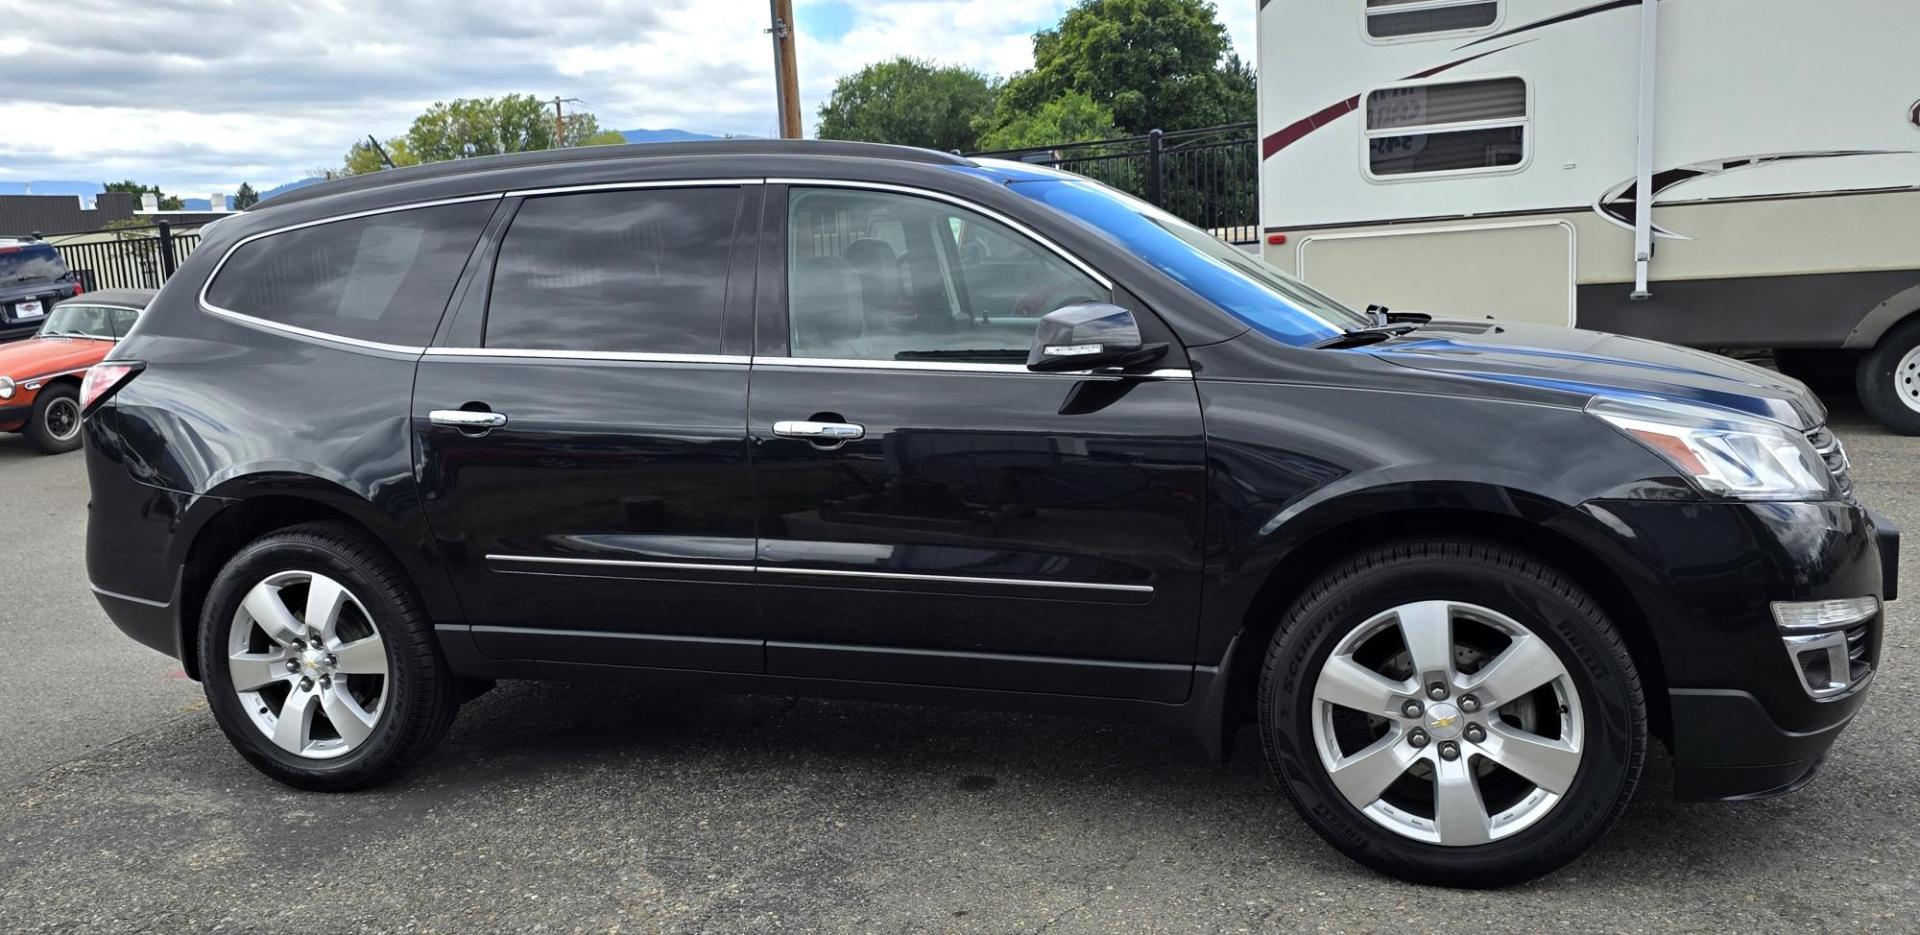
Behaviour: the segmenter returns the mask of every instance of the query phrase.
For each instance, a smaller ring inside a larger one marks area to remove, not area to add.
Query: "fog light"
[[[1875,596],[1800,602],[1775,602],[1771,605],[1773,614],[1779,627],[1784,631],[1794,632],[1823,631],[1849,627],[1871,618],[1879,611],[1879,601]]]

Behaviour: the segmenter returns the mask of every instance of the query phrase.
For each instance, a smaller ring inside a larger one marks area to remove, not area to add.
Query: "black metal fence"
[[[1047,148],[974,153],[969,155],[1010,159],[1075,172],[1136,195],[1231,242],[1250,243],[1258,240],[1258,140],[1255,124],[1245,123],[1170,132],[1155,131],[1143,136],[1066,144]]]
[[[172,232],[170,223],[162,222],[155,227],[73,233],[49,238],[64,261],[88,290],[111,288],[159,288],[200,242],[199,232],[179,234]]]

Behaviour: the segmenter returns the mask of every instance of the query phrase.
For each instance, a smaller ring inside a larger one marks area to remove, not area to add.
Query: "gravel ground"
[[[620,687],[509,683],[467,706],[444,747],[398,783],[357,795],[299,794],[259,777],[234,755],[175,663],[121,638],[88,597],[81,560],[85,489],[80,458],[31,455],[20,438],[0,436],[7,509],[0,512],[0,932],[209,931],[683,932],[1174,932],[1911,931],[1920,926],[1920,742],[1920,670],[1913,640],[1920,606],[1920,547],[1909,549],[1903,577],[1915,599],[1896,604],[1873,696],[1815,783],[1795,796],[1739,805],[1673,805],[1661,754],[1628,815],[1592,854],[1548,879],[1493,894],[1403,885],[1359,868],[1319,843],[1268,779],[1250,734],[1230,764],[1212,765],[1184,739],[1151,729],[1065,719],[843,702],[661,693]],[[1920,440],[1894,438],[1845,411],[1837,418],[1853,456],[1861,497],[1909,530],[1920,530]]]

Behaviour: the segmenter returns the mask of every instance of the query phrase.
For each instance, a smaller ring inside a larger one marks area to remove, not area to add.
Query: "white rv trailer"
[[[1872,415],[1901,432],[1920,432],[1920,0],[1258,0],[1262,250],[1267,259],[1348,302],[1451,315],[1565,324],[1710,348],[1776,348],[1796,368],[1848,366]]]

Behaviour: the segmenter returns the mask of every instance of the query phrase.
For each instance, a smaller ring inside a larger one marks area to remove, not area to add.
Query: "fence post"
[[[1157,207],[1164,207],[1163,198],[1164,187],[1163,130],[1153,128],[1148,135],[1148,165],[1147,200]]]
[[[170,223],[164,219],[157,223],[158,231],[159,249],[162,272],[162,282],[171,277],[175,271],[177,265]]]

